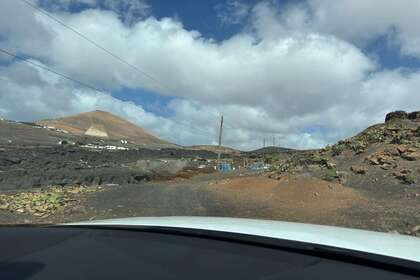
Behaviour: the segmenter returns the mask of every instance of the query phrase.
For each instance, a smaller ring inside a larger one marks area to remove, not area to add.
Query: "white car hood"
[[[65,224],[69,225],[132,226],[148,226],[167,227],[208,230],[252,235],[282,239],[311,243],[359,251],[420,262],[420,238],[401,235],[337,227],[266,220],[262,220],[231,218],[201,217],[143,217],[139,218],[132,218],[101,220]]]

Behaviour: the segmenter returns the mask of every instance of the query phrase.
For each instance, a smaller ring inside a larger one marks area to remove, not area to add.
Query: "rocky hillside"
[[[318,150],[271,154],[263,156],[267,162],[272,164],[273,171],[267,175],[282,182],[291,182],[297,179],[309,180],[311,183],[306,186],[305,192],[321,204],[326,203],[324,195],[316,190],[319,180],[330,182],[328,188],[330,192],[335,192],[337,184],[346,189],[354,189],[366,203],[348,208],[350,227],[373,228],[398,233],[420,236],[420,112],[409,113],[398,111],[387,114],[385,122],[370,127],[353,137],[340,141],[334,145]]]
[[[340,141],[336,144],[320,150],[296,152],[289,156],[269,158],[275,170],[270,176],[277,178],[288,172],[295,173],[304,172],[326,180],[335,181],[354,187],[362,189],[374,189],[379,193],[386,194],[386,190],[393,189],[399,185],[414,186],[418,185],[420,177],[420,111],[409,113],[401,111],[397,111],[387,114],[385,123],[372,126],[355,136],[345,140]]]

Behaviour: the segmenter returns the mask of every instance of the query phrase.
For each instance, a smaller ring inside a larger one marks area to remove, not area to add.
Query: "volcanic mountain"
[[[77,115],[61,118],[37,121],[36,124],[51,127],[58,129],[63,130],[75,135],[96,137],[106,139],[127,140],[137,144],[154,145],[166,145],[170,143],[162,140],[148,132],[144,129],[124,119],[104,111],[97,110],[90,112],[82,113]]]

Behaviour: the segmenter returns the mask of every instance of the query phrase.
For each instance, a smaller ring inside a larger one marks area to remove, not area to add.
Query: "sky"
[[[420,110],[420,20],[418,16],[420,0],[406,0],[403,5],[397,1],[365,0],[248,1],[232,0],[223,1],[101,0],[25,0],[42,9],[135,67],[128,66],[28,5],[22,0],[1,0],[0,5],[0,48],[19,55],[38,65],[45,66],[98,89],[85,87],[30,64],[24,63],[0,53],[0,117],[24,121],[60,117],[98,109],[108,111],[145,128],[161,138],[182,145],[216,144],[219,118],[223,114],[225,122],[223,140],[224,145],[244,150],[260,148],[265,138],[268,145],[274,137],[277,146],[302,149],[323,147],[355,134],[370,125],[383,121],[386,113],[395,110]]]

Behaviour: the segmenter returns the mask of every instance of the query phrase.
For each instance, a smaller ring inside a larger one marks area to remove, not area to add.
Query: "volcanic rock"
[[[408,119],[415,121],[420,121],[420,111],[415,111],[408,114]]]
[[[388,122],[395,119],[408,119],[408,115],[407,112],[403,111],[393,111],[395,112],[391,112],[386,115],[385,122]]]
[[[368,170],[369,169],[365,166],[359,165],[354,165],[350,168],[354,173],[359,174],[366,174]]]

